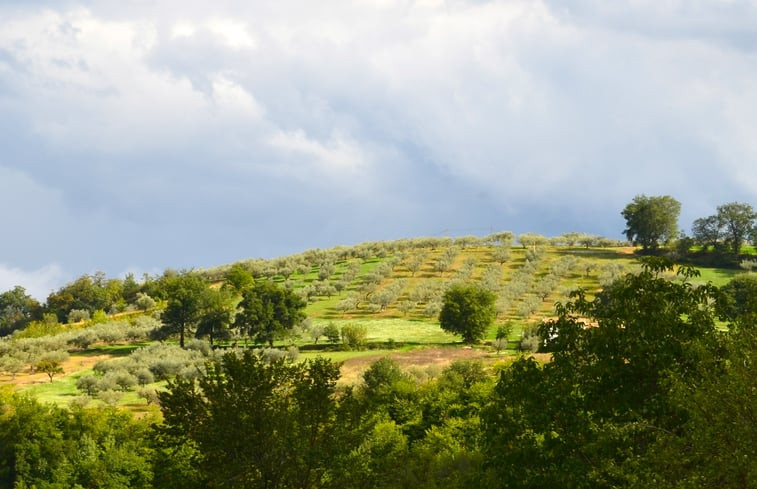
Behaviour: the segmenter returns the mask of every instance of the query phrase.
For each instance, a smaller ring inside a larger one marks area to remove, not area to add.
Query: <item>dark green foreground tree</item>
[[[543,325],[539,331],[554,359],[543,366],[531,359],[520,359],[502,373],[493,400],[484,418],[486,463],[492,487],[530,487],[592,488],[631,487],[649,473],[647,451],[664,433],[679,433],[686,423],[687,413],[670,391],[673,384],[695,384],[719,368],[720,338],[714,327],[715,314],[711,305],[717,291],[711,286],[694,287],[686,280],[696,273],[686,267],[677,271],[684,281],[671,281],[661,275],[673,265],[658,259],[647,261],[639,275],[628,274],[591,300],[579,292],[573,301],[557,308],[558,318]]]
[[[148,437],[150,420],[137,421],[130,414],[112,409],[88,410],[77,408],[68,409],[42,404],[27,396],[0,392],[0,488],[15,488],[59,489],[68,488],[151,489],[153,485],[152,452]]]
[[[281,360],[269,362],[251,351],[246,351],[240,356],[232,352],[224,355],[222,361],[208,366],[207,375],[198,381],[177,379],[169,384],[168,391],[160,395],[165,424],[160,429],[162,445],[174,446],[177,450],[195,447],[192,456],[201,487],[218,488],[308,488],[329,487],[325,474],[335,463],[335,456],[348,445],[342,437],[350,426],[339,421],[336,398],[336,382],[339,376],[339,366],[325,359],[294,363]]]

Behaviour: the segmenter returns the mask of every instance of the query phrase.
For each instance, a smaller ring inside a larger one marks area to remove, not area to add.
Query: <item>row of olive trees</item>
[[[45,371],[48,375],[60,373],[59,368],[68,356],[69,352],[76,350],[85,350],[94,344],[113,344],[127,342],[138,342],[146,340],[152,331],[161,325],[159,321],[149,316],[139,316],[130,321],[118,320],[98,324],[89,327],[65,330],[56,334],[45,336],[29,338],[7,338],[0,341],[0,370],[13,376],[25,370],[31,373],[38,371]]]

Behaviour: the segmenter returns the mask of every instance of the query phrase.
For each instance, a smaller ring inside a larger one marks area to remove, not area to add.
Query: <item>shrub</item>
[[[123,392],[118,392],[114,390],[105,390],[98,392],[97,397],[100,400],[111,406],[116,406],[123,396]]]
[[[156,388],[141,388],[137,393],[139,397],[145,399],[148,405],[155,405],[159,404],[159,394]]]
[[[93,324],[103,323],[107,321],[108,319],[107,315],[104,310],[100,309],[94,311],[92,315],[91,320]]]
[[[77,389],[83,392],[88,396],[91,396],[96,393],[99,389],[99,383],[100,379],[93,375],[83,375],[77,379],[76,384]]]
[[[140,367],[134,374],[139,385],[143,386],[154,382],[154,375],[149,369],[145,367]]]
[[[147,294],[138,292],[136,298],[135,304],[141,311],[146,311],[155,307],[157,302],[151,297]]]
[[[97,337],[95,333],[89,329],[87,329],[82,331],[78,334],[68,340],[68,343],[73,345],[80,349],[85,350],[92,344],[97,341]]]
[[[522,337],[519,347],[520,351],[524,351],[537,352],[542,342],[536,331],[536,328],[532,327],[528,327],[523,330]]]
[[[394,383],[404,378],[404,375],[397,362],[389,358],[385,357],[374,362],[363,374],[363,379],[367,393],[374,393],[385,387],[389,387]]]
[[[498,354],[499,354],[502,350],[507,348],[508,341],[506,337],[501,337],[503,338],[497,338],[493,340],[492,345],[495,349]]]
[[[88,310],[84,309],[72,309],[67,316],[67,320],[68,324],[77,323],[81,321],[86,321],[90,319],[90,314]]]
[[[275,348],[266,348],[262,351],[261,356],[268,362],[273,362],[282,360],[286,357],[286,353],[282,350]]]
[[[361,349],[365,346],[367,338],[367,329],[364,325],[354,324],[347,324],[342,327],[341,334],[343,343],[354,349]]]
[[[186,347],[188,351],[189,350],[195,351],[199,353],[203,356],[206,357],[210,355],[212,351],[212,349],[209,342],[204,340],[195,339],[189,342]]]
[[[324,328],[324,334],[330,343],[335,344],[339,342],[341,337],[339,329],[333,322],[329,322]]]

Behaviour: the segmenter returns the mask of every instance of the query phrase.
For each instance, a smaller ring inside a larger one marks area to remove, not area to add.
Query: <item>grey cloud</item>
[[[637,193],[670,194],[683,202],[682,227],[724,201],[755,199],[757,172],[750,163],[757,155],[749,132],[757,90],[748,53],[730,47],[751,11],[745,9],[717,15],[702,25],[649,5],[600,8],[591,2],[454,2],[440,8],[399,3],[381,7],[362,4],[279,2],[271,4],[228,2],[151,5],[99,2],[75,11],[59,6],[46,13],[55,25],[87,28],[62,45],[48,38],[36,7],[13,8],[15,22],[29,22],[29,30],[14,39],[0,36],[0,99],[3,153],[0,165],[25,185],[10,185],[12,200],[35,194],[34,205],[6,218],[33,246],[11,245],[1,251],[26,271],[59,262],[67,273],[209,266],[251,256],[275,256],[308,248],[438,233],[481,234],[497,228],[555,234],[575,229],[620,237],[620,210]],[[254,45],[234,46],[208,23],[224,16],[242,23]],[[658,12],[654,28],[644,29],[643,16]],[[185,34],[173,36],[179,22],[195,23]],[[47,240],[44,232],[68,238]]]

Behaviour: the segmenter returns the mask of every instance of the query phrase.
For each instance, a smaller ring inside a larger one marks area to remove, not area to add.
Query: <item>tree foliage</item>
[[[287,488],[328,487],[325,474],[332,457],[340,450],[343,424],[339,422],[335,395],[340,366],[322,358],[295,364],[284,360],[267,362],[259,355],[247,350],[240,356],[230,352],[220,361],[209,366],[207,375],[196,382],[178,379],[170,383],[167,392],[160,395],[165,422],[161,433],[179,447],[187,443],[197,448],[196,460],[207,488]]]
[[[5,336],[15,331],[24,327],[31,321],[41,317],[41,306],[36,300],[26,293],[26,290],[22,286],[17,286],[10,290],[0,294],[0,336]]]
[[[206,282],[197,274],[186,272],[166,280],[166,289],[168,298],[166,307],[161,317],[164,325],[161,331],[164,335],[179,334],[180,345],[183,349],[185,342],[185,337],[194,331],[201,316],[205,298],[208,288]]]
[[[751,205],[745,203],[734,202],[717,206],[717,221],[721,231],[724,243],[734,255],[738,255],[745,240],[749,238],[754,226],[754,222],[757,217],[757,215]]]
[[[444,293],[443,304],[439,317],[441,328],[448,332],[461,335],[465,343],[472,343],[481,339],[496,317],[495,295],[482,287],[474,285],[453,285]]]
[[[244,291],[239,306],[242,310],[236,315],[235,326],[259,343],[268,343],[272,348],[274,340],[280,338],[285,332],[290,330],[305,318],[304,309],[306,304],[300,297],[290,290],[279,287],[276,283],[268,281],[261,281]]]
[[[694,275],[691,269],[679,269],[683,282],[671,282],[662,275],[672,264],[658,259],[647,261],[641,273],[625,275],[591,301],[580,291],[573,301],[557,308],[558,319],[544,323],[539,332],[553,356],[551,363],[541,366],[532,359],[519,359],[501,374],[495,399],[485,417],[486,462],[499,487],[626,487],[633,481],[646,448],[663,432],[678,430],[686,418],[669,396],[668,383],[671,375],[692,383],[716,366],[714,360],[719,346],[711,303],[716,294],[712,286],[695,287],[685,280]],[[509,476],[514,473],[520,474],[516,482]]]
[[[678,219],[681,207],[680,202],[669,196],[654,196],[638,195],[624,209],[621,213],[626,221],[626,228],[624,233],[629,241],[642,246],[643,250],[656,250],[661,244],[665,244],[678,235]]]

